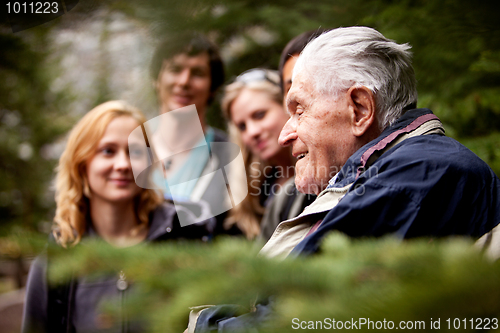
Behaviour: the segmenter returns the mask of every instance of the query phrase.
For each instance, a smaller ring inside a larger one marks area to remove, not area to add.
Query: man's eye
[[[173,73],[180,73],[182,71],[182,67],[180,66],[174,65],[170,65],[168,68],[169,71]]]
[[[287,107],[288,113],[292,115],[296,112],[296,107],[297,109],[298,104],[297,102],[291,99],[287,101]]]
[[[207,75],[207,73],[201,69],[193,69],[192,74],[193,76],[200,77],[206,77]]]

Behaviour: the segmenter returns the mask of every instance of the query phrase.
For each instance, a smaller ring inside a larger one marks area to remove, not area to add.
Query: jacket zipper
[[[128,287],[128,282],[127,282],[125,274],[122,269],[122,271],[120,271],[119,278],[116,285],[118,290],[120,290],[121,298],[121,308],[122,328],[122,333],[124,333],[127,331],[126,327],[125,308],[124,310],[125,304],[125,291]]]

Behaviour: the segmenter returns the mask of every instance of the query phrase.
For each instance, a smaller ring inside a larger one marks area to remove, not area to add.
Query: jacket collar
[[[432,111],[426,108],[409,110],[402,115],[395,123],[384,130],[379,137],[366,144],[352,155],[336,176],[336,180],[330,184],[327,188],[338,188],[354,182],[363,172],[367,170],[374,161],[386,151],[397,143],[407,138],[409,134],[421,135],[429,132],[444,134],[444,130],[438,117],[434,115]]]
[[[188,236],[187,233],[193,232],[192,228],[199,230],[204,230],[207,234],[211,234],[215,231],[216,219],[211,214],[209,205],[205,201],[201,200],[199,202],[183,201],[176,201],[175,204],[167,201],[154,210],[152,214],[149,231],[147,238],[148,241],[153,241],[160,238],[166,234],[171,233],[175,230],[177,237],[181,228],[184,235],[180,237]]]
[[[183,202],[182,205],[178,203],[175,204],[165,201],[151,212],[149,217],[150,223],[148,234],[145,241],[154,241],[161,238],[166,234],[171,233],[175,230],[177,230],[183,226],[188,226],[195,223],[196,228],[200,228],[206,230],[207,234],[212,234],[215,228],[216,219],[207,214],[206,202]],[[87,223],[86,231],[84,235],[86,237],[99,237],[96,232],[91,223]],[[181,224],[179,224],[179,220],[181,220]],[[188,232],[189,228],[185,230]]]
[[[149,231],[147,237],[147,241],[153,241],[159,238],[165,234],[171,231],[174,227],[174,219],[176,212],[175,207],[171,204],[165,203],[161,205],[151,213]]]
[[[150,213],[150,224],[148,234],[146,238],[147,241],[152,241],[159,238],[166,233],[170,231],[173,227],[174,223],[174,219],[176,212],[175,208],[172,204],[164,203],[155,209]],[[85,237],[91,237],[89,238],[99,237],[92,224],[93,223],[87,223]]]

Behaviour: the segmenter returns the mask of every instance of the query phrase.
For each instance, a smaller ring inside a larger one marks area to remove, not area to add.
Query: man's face
[[[341,93],[338,98],[329,97],[314,89],[313,83],[305,72],[301,72],[295,77],[287,97],[287,106],[290,117],[280,134],[279,143],[284,146],[292,145],[292,155],[297,158],[295,174],[295,184],[300,192],[318,194],[328,185],[328,181],[336,174],[347,160],[356,150],[356,138],[353,134],[351,125],[353,120],[351,115],[349,103],[345,93]]]
[[[195,103],[198,113],[204,113],[211,95],[210,89],[211,85],[211,74],[209,62],[209,55],[205,52],[196,55],[190,57],[186,54],[179,54],[168,60],[164,60],[164,64],[156,82],[156,87],[160,101],[162,105],[161,111],[163,112],[175,110]]]

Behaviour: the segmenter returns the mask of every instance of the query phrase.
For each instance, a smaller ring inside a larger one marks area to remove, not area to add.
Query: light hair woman
[[[126,247],[145,242],[154,242],[182,238],[201,238],[208,235],[214,227],[214,221],[208,221],[181,228],[176,210],[171,204],[164,202],[161,193],[140,187],[135,183],[133,166],[145,170],[149,163],[145,141],[141,130],[136,130],[146,120],[141,112],[134,107],[122,101],[110,101],[97,106],[83,117],[71,131],[66,148],[59,161],[56,180],[56,199],[57,207],[52,235],[57,243],[64,247],[75,246],[86,238],[101,239],[117,247]],[[47,283],[47,271],[51,257],[41,255],[33,262],[28,278],[22,332],[60,332],[99,331],[109,324],[102,322],[100,310],[103,302],[116,302],[115,306],[121,307],[129,286],[125,272],[117,271],[115,275],[93,275],[89,277],[75,277],[66,285],[54,287]],[[127,332],[139,332],[137,323],[130,324],[125,316],[115,322],[116,331]],[[187,219],[190,212],[186,210],[184,215]]]
[[[240,180],[235,184],[245,184],[248,188],[248,195],[242,203],[230,211],[228,217],[224,223],[226,229],[236,227],[249,239],[255,238],[260,232],[260,223],[266,206],[274,195],[280,190],[281,185],[294,175],[293,163],[290,149],[279,146],[278,139],[281,130],[288,119],[288,116],[283,108],[283,97],[281,89],[279,74],[275,71],[257,68],[245,72],[236,78],[234,82],[226,86],[222,103],[222,109],[229,122],[230,139],[241,147],[244,159],[246,172],[246,181],[243,181],[243,175],[234,174],[230,176]],[[243,190],[231,187],[232,191]]]
[[[56,200],[57,208],[54,220],[54,235],[58,243],[65,247],[70,244],[74,245],[78,243],[85,232],[92,210],[91,204],[93,200],[87,173],[87,163],[95,156],[99,141],[103,136],[109,124],[116,119],[123,117],[127,117],[135,121],[137,126],[145,122],[145,118],[138,109],[122,101],[109,101],[98,106],[84,116],[72,130],[65,150],[61,156],[57,170],[56,185]],[[136,188],[137,195],[131,199],[130,203],[124,202],[111,204],[128,207],[126,209],[132,212],[136,223],[130,230],[130,235],[135,236],[144,233],[148,226],[149,213],[161,203],[162,199],[158,193],[151,190]],[[132,169],[124,171],[129,180],[132,179]],[[138,187],[133,180],[129,186]]]

